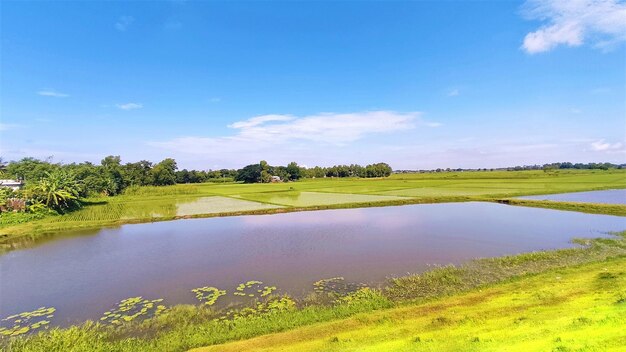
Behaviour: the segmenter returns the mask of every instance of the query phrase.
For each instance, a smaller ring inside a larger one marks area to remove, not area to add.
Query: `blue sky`
[[[119,2],[1,2],[0,154],[6,161],[31,156],[65,162],[98,161],[108,154],[121,155],[124,161],[176,159],[181,167],[204,169],[235,168],[263,159],[274,165],[295,161],[306,166],[386,161],[397,169],[449,167],[494,167],[562,161],[586,162],[595,161],[626,162],[626,5],[623,1],[603,0],[547,1],[535,2],[195,2],[189,1]]]

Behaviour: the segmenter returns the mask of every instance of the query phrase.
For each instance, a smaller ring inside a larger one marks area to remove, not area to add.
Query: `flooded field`
[[[567,193],[520,197],[521,199],[542,200],[556,201],[573,202],[599,203],[610,204],[626,204],[626,189],[618,189],[614,190],[591,191],[587,192],[577,192]]]
[[[53,307],[57,310],[50,324],[63,325],[88,319],[108,318],[103,314],[132,303],[142,307],[155,307],[180,303],[199,303],[198,299],[215,299],[222,305],[244,301],[263,294],[282,293],[301,296],[327,282],[329,286],[355,287],[382,284],[388,277],[423,271],[434,265],[463,262],[478,257],[485,257],[572,246],[570,239],[574,237],[599,237],[610,231],[624,230],[626,221],[621,217],[508,206],[499,204],[471,202],[317,211],[284,214],[197,219],[130,225],[62,237],[27,249],[13,251],[0,256],[0,317],[36,310],[41,307]],[[138,296],[144,299],[120,302],[125,299]]]

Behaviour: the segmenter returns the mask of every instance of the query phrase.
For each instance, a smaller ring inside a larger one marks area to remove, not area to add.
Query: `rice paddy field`
[[[339,285],[344,278],[336,277],[314,282],[315,290],[303,298],[276,293],[277,287],[261,281],[244,281],[234,288],[207,286],[191,289],[200,305],[184,304],[167,305],[162,298],[135,296],[122,300],[97,320],[63,327],[49,325],[57,312],[55,307],[47,306],[5,317],[2,321],[0,348],[11,351],[298,351],[621,351],[626,343],[626,270],[626,232],[593,239],[574,239],[577,246],[494,258],[476,259],[461,265],[438,266],[422,273],[393,278],[378,288],[357,286],[345,292],[324,291],[324,284]],[[16,225],[0,225],[0,244],[7,250],[58,234],[124,224],[202,217],[276,213],[324,209],[371,207],[409,204],[477,201],[613,215],[626,216],[626,205],[525,199],[519,196],[605,190],[626,189],[626,174],[623,170],[595,171],[571,171],[553,172],[452,172],[396,175],[383,179],[316,179],[274,184],[201,184],[141,188],[117,197],[87,199],[83,208],[64,215],[50,216]],[[251,305],[220,310],[213,305],[228,294],[249,297],[255,301]],[[180,224],[172,222],[140,226],[168,225],[179,230]],[[473,203],[501,207],[505,205]]]
[[[15,225],[0,220],[0,248],[9,249],[51,234],[74,229],[96,228],[123,224],[167,220],[190,217],[237,215],[335,208],[342,208],[456,201],[501,201],[519,196],[626,188],[626,170],[563,170],[556,172],[530,171],[502,171],[395,174],[385,179],[340,179],[330,178],[301,180],[297,182],[264,184],[217,183],[195,184],[186,184],[164,187],[145,187],[124,195],[86,200],[83,208],[60,216],[51,216]],[[506,201],[513,204],[622,215],[626,214],[626,205],[600,205],[592,207],[562,202],[523,200]]]

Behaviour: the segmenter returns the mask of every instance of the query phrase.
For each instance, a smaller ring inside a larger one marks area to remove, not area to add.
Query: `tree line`
[[[0,178],[21,180],[25,187],[19,190],[13,190],[7,187],[0,187],[0,212],[10,211],[35,213],[49,210],[61,212],[81,206],[80,199],[95,196],[114,196],[131,187],[173,185],[177,183],[198,183],[212,181],[232,181],[237,171],[225,169],[212,171],[179,170],[175,159],[168,158],[156,163],[144,160],[138,162],[122,164],[120,156],[106,156],[99,165],[89,162],[64,164],[30,158],[4,163],[0,158]]]
[[[179,170],[175,160],[169,157],[157,163],[145,160],[131,163],[122,163],[120,156],[106,156],[98,165],[90,162],[63,164],[29,157],[7,163],[0,161],[0,179],[15,179],[23,181],[25,188],[15,191],[7,187],[0,187],[0,212],[13,211],[34,213],[51,210],[61,212],[81,206],[80,199],[96,196],[113,196],[123,193],[127,188],[145,186],[162,186],[186,183],[196,183],[222,181],[235,181],[247,183],[265,183],[277,180],[288,182],[307,177],[385,177],[390,175],[392,171],[388,164],[381,163],[364,166],[354,165],[341,165],[329,167],[316,167],[309,169],[300,166],[294,161],[285,166],[271,166],[265,161],[247,166],[239,170],[227,169],[203,171],[183,169]]]
[[[170,157],[156,163],[145,160],[122,164],[120,156],[106,156],[99,165],[89,162],[65,164],[55,163],[48,160],[40,160],[33,158],[24,158],[18,161],[13,161],[3,165],[1,172],[6,177],[24,181],[27,185],[45,178],[50,174],[63,173],[65,178],[73,179],[80,183],[79,196],[84,197],[98,195],[116,195],[122,193],[126,188],[134,186],[162,186],[180,183],[198,183],[221,180],[232,180],[236,174],[236,170],[214,170],[205,171],[183,169],[179,171],[176,161]]]
[[[292,162],[285,166],[272,166],[263,160],[256,164],[250,164],[237,171],[235,181],[247,183],[267,183],[275,180],[286,181],[294,181],[303,178],[345,177],[360,177],[364,178],[381,177],[387,177],[391,175],[392,169],[387,163],[379,163],[363,166],[354,164],[350,165],[337,165],[330,167],[321,167],[317,166],[312,168],[301,167],[296,162]]]

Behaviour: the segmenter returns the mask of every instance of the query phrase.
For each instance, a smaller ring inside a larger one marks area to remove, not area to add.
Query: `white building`
[[[23,183],[22,182],[18,180],[14,180],[4,179],[5,180],[0,180],[0,187],[8,187],[13,189],[14,190],[18,190],[22,188],[23,187]]]

